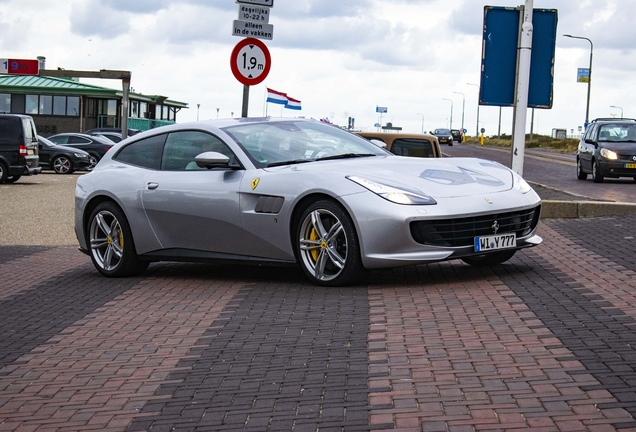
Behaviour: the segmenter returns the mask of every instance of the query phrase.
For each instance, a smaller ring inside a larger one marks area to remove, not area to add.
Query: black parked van
[[[26,115],[10,114],[0,114],[0,183],[12,183],[16,181],[24,175],[34,175],[40,173],[38,150],[38,145],[36,129],[32,117]]]

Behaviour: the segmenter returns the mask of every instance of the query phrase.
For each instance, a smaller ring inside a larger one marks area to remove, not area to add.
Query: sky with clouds
[[[480,77],[484,5],[517,7],[525,1],[501,0],[492,4],[474,0],[275,0],[269,21],[274,27],[273,40],[264,41],[271,54],[271,69],[264,83],[250,87],[249,115],[325,117],[338,124],[346,124],[348,117],[354,117],[356,129],[374,130],[375,123],[388,121],[410,133],[450,126],[451,108],[453,129],[464,125],[470,135],[475,135]],[[114,69],[131,71],[134,91],[150,95],[163,95],[191,106],[177,115],[178,122],[241,116],[243,86],[231,75],[230,54],[241,38],[232,35],[232,22],[238,18],[238,5],[232,0],[0,0],[1,49],[3,58],[27,58],[46,57],[46,67],[80,70]],[[590,45],[587,41],[567,38],[562,34],[581,35],[594,41],[590,118],[618,116],[636,117],[636,84],[633,78],[636,67],[636,0],[534,0],[534,8],[558,9],[558,20],[552,110],[536,109],[533,120],[529,110],[527,125],[536,133],[550,134],[554,127],[576,132],[585,120],[587,85],[576,81],[578,69],[589,65]],[[490,135],[512,131],[512,107],[481,106],[479,124]],[[265,103],[266,86],[303,101],[300,112]],[[82,80],[93,84],[119,88],[119,82]],[[381,120],[375,106],[388,107]]]

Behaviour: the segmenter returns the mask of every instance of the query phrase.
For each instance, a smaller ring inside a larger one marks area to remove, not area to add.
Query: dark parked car
[[[462,141],[463,134],[462,130],[456,129],[451,129],[451,133],[454,141],[461,143]]]
[[[603,181],[605,177],[617,178],[622,177],[632,177],[636,182],[636,119],[596,119],[591,122],[581,140],[577,152],[577,178],[584,181],[590,173],[594,182],[599,183]]]
[[[122,134],[119,132],[91,132],[90,135],[97,136],[102,136],[114,142],[115,143],[122,141]]]
[[[445,143],[452,147],[453,143],[453,137],[450,129],[447,129],[439,128],[434,130],[431,134],[437,137],[440,144],[444,144]]]
[[[39,160],[40,166],[44,169],[51,169],[60,174],[69,174],[77,170],[88,170],[91,164],[89,155],[86,151],[71,147],[59,145],[43,137],[38,136],[39,150]]]
[[[0,114],[0,184],[5,182],[12,183],[16,181],[24,175],[34,175],[40,173],[37,137],[36,130],[32,117],[26,115],[8,114]]]
[[[121,128],[104,127],[102,128],[96,128],[86,131],[87,134],[92,134],[96,132],[103,132],[118,133],[121,137],[122,132]],[[132,136],[142,132],[142,131],[137,129],[127,128],[128,132],[127,136]]]
[[[105,137],[88,135],[89,134],[77,133],[60,133],[47,138],[51,141],[56,144],[77,148],[85,151],[89,153],[90,164],[89,169],[92,169],[103,156],[115,143]]]

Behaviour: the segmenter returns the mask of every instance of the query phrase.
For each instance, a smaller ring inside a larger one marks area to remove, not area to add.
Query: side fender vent
[[[258,200],[255,207],[255,213],[279,213],[282,207],[284,202],[284,198],[280,197],[268,196],[261,196]]]

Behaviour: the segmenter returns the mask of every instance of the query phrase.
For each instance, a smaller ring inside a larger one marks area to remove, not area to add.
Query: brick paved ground
[[[636,230],[636,217],[545,221],[540,227],[544,245],[518,253],[509,263],[488,269],[476,269],[458,261],[370,273],[360,286],[335,289],[310,287],[299,271],[290,269],[162,263],[153,264],[142,277],[112,280],[98,276],[88,258],[71,247],[0,247],[0,431],[139,430],[321,430],[473,431],[478,430],[598,431],[636,430],[636,285],[633,234]]]

